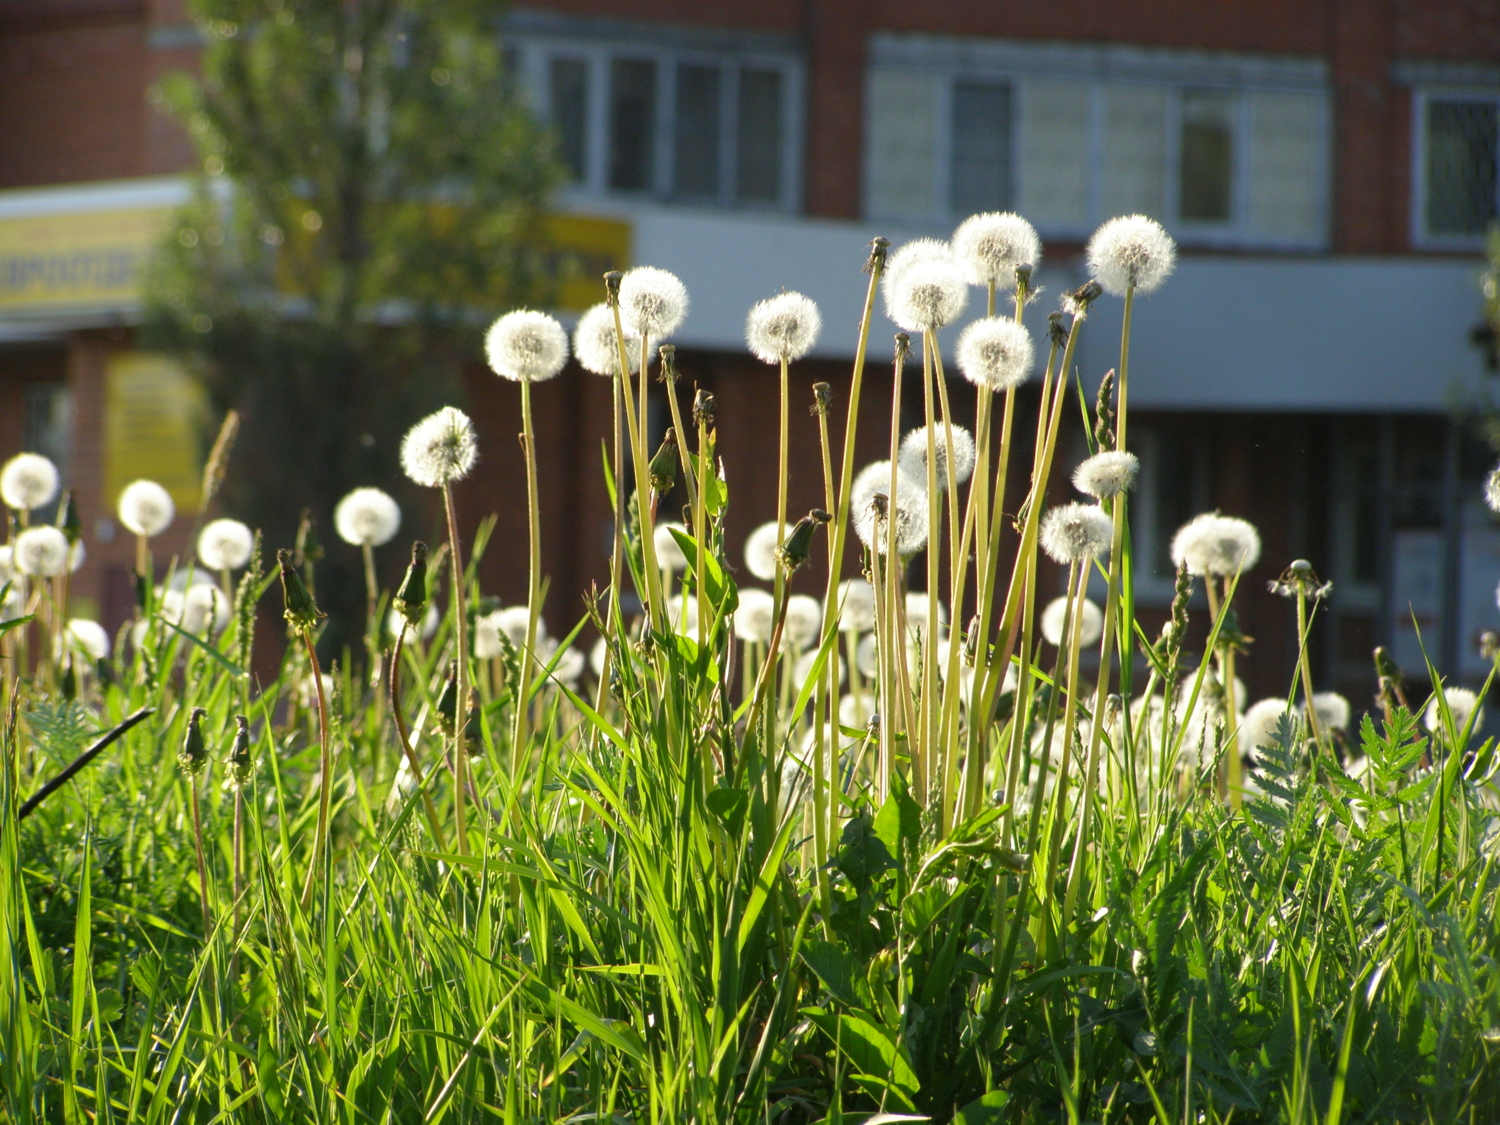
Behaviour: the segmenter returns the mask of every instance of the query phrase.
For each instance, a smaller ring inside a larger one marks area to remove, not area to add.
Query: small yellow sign
[[[580,215],[558,214],[549,219],[551,250],[546,261],[545,272],[554,285],[555,304],[560,309],[579,313],[604,299],[602,274],[614,270],[624,270],[629,267],[632,236],[631,224],[622,220]]]
[[[108,360],[105,373],[105,495],[110,505],[129,482],[142,478],[154,480],[166,489],[180,509],[196,509],[200,495],[202,464],[200,437],[206,406],[203,388],[177,361],[164,355],[122,351]]]
[[[56,214],[0,219],[0,311],[70,307],[114,307],[138,301],[142,283],[141,272],[158,238],[165,231],[173,210],[163,206],[93,212]]]

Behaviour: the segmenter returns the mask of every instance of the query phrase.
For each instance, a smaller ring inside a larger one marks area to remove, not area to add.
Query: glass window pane
[[[1090,220],[1089,206],[1091,90],[1086,84],[1075,82],[1029,80],[1020,88],[1021,152],[1016,174],[1020,211],[1044,230],[1069,230],[1086,233]]]
[[[647,190],[653,186],[654,178],[656,111],[656,64],[652,61],[615,59],[611,61],[609,187],[622,190]]]
[[[1232,95],[1218,92],[1188,90],[1183,95],[1180,147],[1180,216],[1184,221],[1225,222],[1231,218],[1231,193],[1233,166]]]
[[[775,202],[780,198],[782,159],[782,77],[779,71],[746,69],[740,72],[737,160],[737,196],[742,201]]]
[[[715,196],[719,192],[721,76],[719,67],[687,64],[677,67],[674,150],[675,190],[680,195]]]
[[[587,62],[581,59],[552,58],[549,69],[550,95],[552,123],[558,138],[558,157],[568,169],[572,182],[582,181],[586,175],[586,158],[588,71]]]
[[[1009,208],[1011,196],[1011,173],[1010,164],[1011,124],[1010,91],[1008,85],[959,82],[954,85],[952,93],[952,138],[950,204],[953,211],[960,214]]]
[[[936,80],[928,74],[874,67],[869,74],[867,89],[867,126],[865,132],[865,182],[867,214],[878,219],[928,217],[938,206],[934,197]]]
[[[1459,235],[1482,234],[1496,213],[1496,105],[1486,102],[1433,101],[1427,106],[1426,199],[1426,222],[1428,234]]]

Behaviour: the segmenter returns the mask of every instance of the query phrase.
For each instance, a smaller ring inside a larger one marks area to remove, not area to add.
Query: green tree
[[[495,3],[484,0],[191,0],[191,11],[205,39],[200,75],[170,75],[152,95],[186,127],[200,160],[197,190],[157,255],[148,282],[146,342],[181,354],[204,379],[217,409],[239,408],[244,428],[224,495],[230,510],[264,528],[272,546],[289,545],[303,506],[326,528],[339,495],[358,483],[401,490],[396,458],[401,432],[421,412],[455,398],[460,365],[478,355],[483,327],[497,311],[545,296],[543,207],[558,176],[549,141],[507,80]],[[342,588],[361,587],[353,568]]]

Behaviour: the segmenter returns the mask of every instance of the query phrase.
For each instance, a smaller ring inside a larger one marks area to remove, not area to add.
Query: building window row
[[[1478,246],[1500,214],[1500,143],[1496,133],[1500,117],[1500,92],[1429,92],[1418,93],[1415,99],[1415,176],[1416,186],[1413,224],[1418,243],[1437,247],[1468,248]]]

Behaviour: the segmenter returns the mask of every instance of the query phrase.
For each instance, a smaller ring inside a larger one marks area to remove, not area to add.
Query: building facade
[[[1159,614],[1170,597],[1169,538],[1186,517],[1215,506],[1258,523],[1266,540],[1262,563],[1247,578],[1240,626],[1258,640],[1244,667],[1254,695],[1286,691],[1295,649],[1287,608],[1263,590],[1289,560],[1306,556],[1333,586],[1314,649],[1321,679],[1363,702],[1372,687],[1370,649],[1385,643],[1418,681],[1422,648],[1464,680],[1484,675],[1477,636],[1499,624],[1500,535],[1476,488],[1490,456],[1465,418],[1490,397],[1480,284],[1485,238],[1500,205],[1500,4],[1475,0],[1409,0],[1117,5],[839,0],[550,0],[513,8],[498,19],[509,63],[537,113],[553,126],[568,177],[557,207],[587,226],[603,258],[672,268],[689,285],[694,307],[677,341],[685,375],[719,394],[722,448],[735,494],[731,540],[770,515],[775,386],[742,347],[744,313],[754,301],[786,287],[813,295],[824,312],[824,337],[796,377],[807,402],[817,378],[845,389],[865,285],[859,271],[870,237],[945,236],[972,211],[1015,209],[1036,223],[1046,245],[1031,322],[1039,331],[1058,294],[1086,279],[1080,249],[1101,220],[1136,211],[1160,217],[1182,246],[1177,275],[1138,306],[1131,360],[1132,443],[1144,463],[1133,519],[1141,605]],[[176,0],[5,0],[0,14],[0,330],[0,431],[6,453],[27,446],[60,457],[85,506],[91,565],[78,590],[106,617],[128,605],[128,553],[111,523],[112,489],[133,475],[158,475],[191,504],[198,447],[190,388],[170,365],[132,350],[141,262],[166,211],[185,196],[191,148],[147,96],[157,77],[194,64],[200,35]],[[545,503],[556,512],[545,542],[556,627],[573,618],[576,593],[602,574],[609,513],[596,465],[610,410],[604,383],[574,370],[537,394]],[[469,395],[494,453],[491,477],[472,482],[464,503],[501,514],[497,543],[517,542],[524,521],[497,482],[517,469],[515,404],[477,368]],[[1088,392],[1117,360],[1120,308],[1101,301],[1081,337],[1077,371]],[[889,324],[879,323],[861,437],[873,458],[883,446]],[[496,554],[486,575],[502,598],[522,593],[521,562]],[[798,469],[792,507],[821,500],[820,473]],[[817,465],[816,430],[796,427],[794,465]]]

